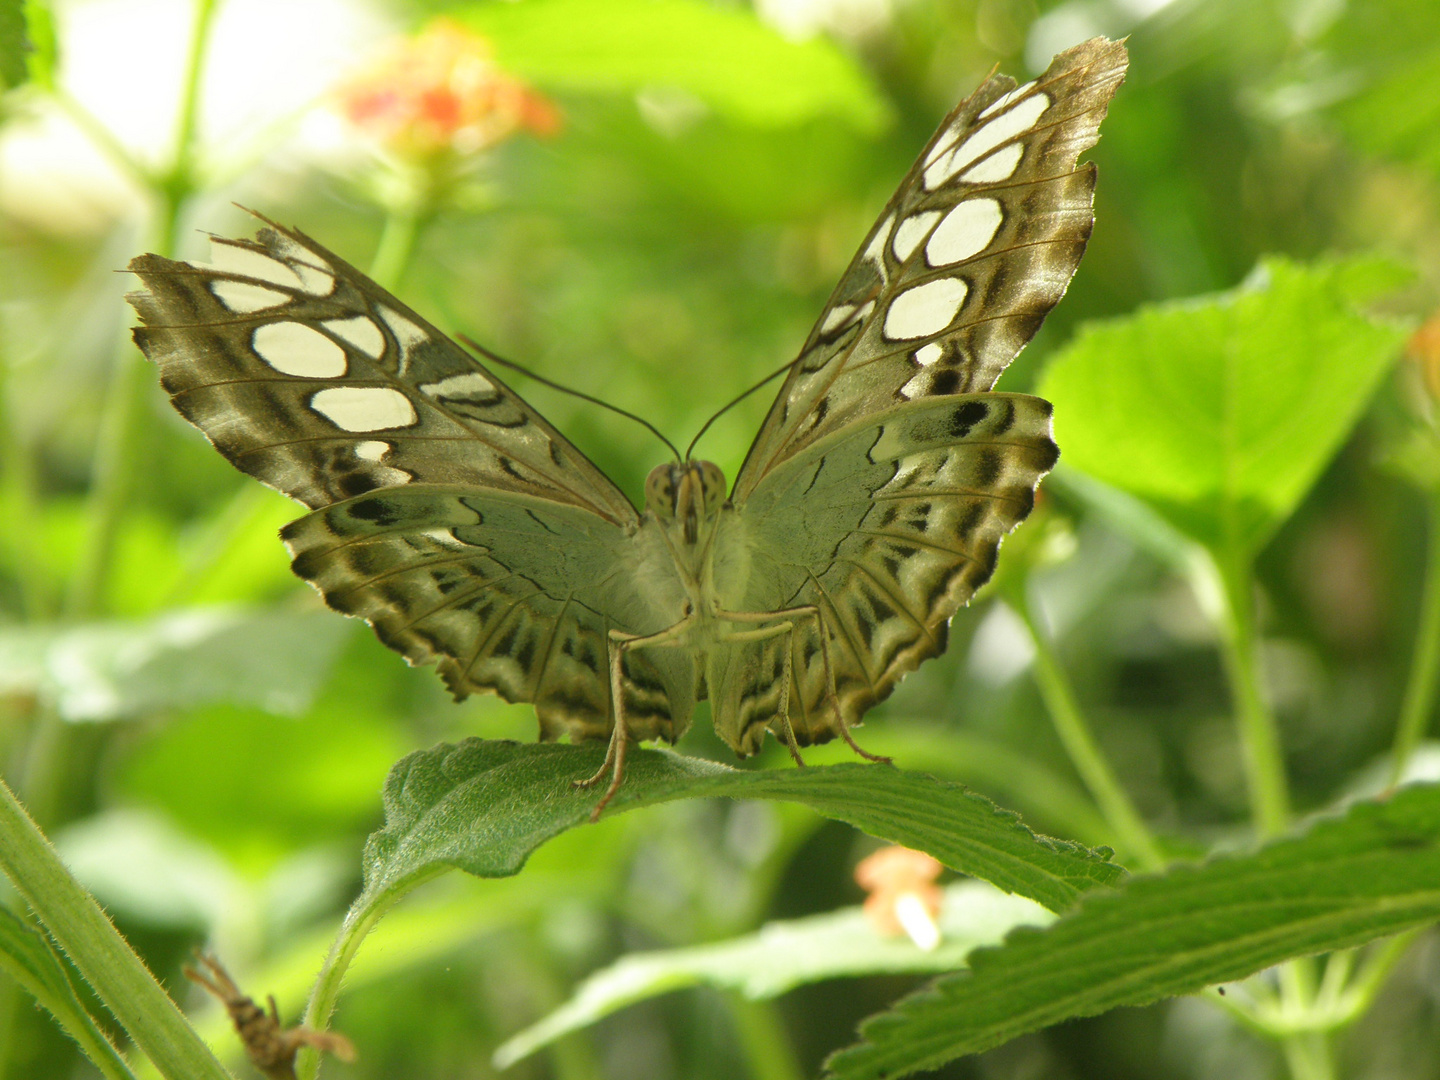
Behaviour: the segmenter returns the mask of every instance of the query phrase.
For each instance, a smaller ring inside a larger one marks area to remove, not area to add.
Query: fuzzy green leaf
[[[948,866],[1034,900],[1053,910],[1065,910],[1083,891],[1117,882],[1125,872],[1103,855],[1076,844],[1036,836],[1014,816],[960,785],[889,767],[856,764],[746,772],[664,751],[636,750],[629,757],[624,783],[606,815],[686,797],[768,798],[795,801],[889,841],[928,852]],[[385,790],[386,826],[370,838],[365,853],[366,887],[351,917],[450,867],[488,878],[516,874],[534,849],[557,834],[585,822],[602,793],[573,789],[573,780],[593,774],[603,760],[603,748],[469,739],[457,745],[446,744],[405,757],[391,772]]]
[[[1070,1018],[1095,1015],[1120,1006],[1138,1006],[1246,977],[1290,958],[1356,946],[1440,919],[1440,784],[1407,787],[1388,802],[1356,803],[1344,817],[1321,822],[1303,836],[1276,842],[1256,852],[1177,867],[1164,875],[1130,879],[1119,891],[1097,895],[1045,930],[1015,932],[1002,947],[973,954],[970,972],[940,980],[861,1026],[862,1041],[829,1059],[830,1075],[841,1080],[880,1080],[926,1070]]]

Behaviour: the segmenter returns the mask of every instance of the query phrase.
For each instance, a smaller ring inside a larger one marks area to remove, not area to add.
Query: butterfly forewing
[[[928,396],[987,391],[1062,296],[1078,264],[1092,227],[1093,166],[1076,167],[1078,155],[1093,144],[1108,103],[1123,76],[1126,60],[1123,44],[1097,38],[1059,54],[1037,80],[1019,88],[1006,76],[992,77],[952,112],[915,162],[834,291],[770,410],[736,480],[732,499],[743,504],[767,472],[814,441],[893,404]]]
[[[211,266],[177,262],[152,254],[134,259],[130,268],[148,289],[131,297],[145,324],[135,333],[140,348],[160,366],[161,380],[177,408],[238,467],[314,509],[371,490],[413,482],[450,483],[533,494],[548,500],[581,506],[619,524],[638,518],[625,496],[545,420],[452,341],[348,264],[304,235],[271,223],[253,242],[213,239]]]

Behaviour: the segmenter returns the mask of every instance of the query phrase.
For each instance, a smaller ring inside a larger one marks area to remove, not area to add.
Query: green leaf
[[[1290,514],[1351,429],[1404,339],[1404,328],[1356,311],[1360,304],[1405,282],[1405,274],[1390,262],[1359,258],[1302,266],[1280,259],[1266,260],[1243,286],[1229,293],[1144,307],[1130,317],[1090,325],[1049,365],[1038,392],[1054,402],[1056,437],[1067,465],[1147,501],[1183,532],[1214,551],[1249,558]]]
[[[928,852],[947,865],[1061,911],[1085,891],[1117,882],[1125,872],[1104,855],[1075,844],[1036,836],[1012,814],[957,784],[889,767],[856,764],[746,772],[664,751],[634,750],[627,760],[625,781],[606,815],[686,797],[768,798],[795,801],[889,841]],[[352,909],[352,917],[451,867],[485,878],[517,874],[534,848],[559,833],[585,822],[602,793],[573,789],[573,780],[595,773],[604,757],[603,748],[469,739],[409,755],[392,769],[384,792],[386,826],[371,836],[365,851],[365,890]]]
[[[925,952],[907,938],[879,935],[861,908],[853,907],[800,919],[769,923],[753,934],[709,945],[632,954],[585,980],[569,1001],[498,1048],[493,1058],[497,1068],[505,1068],[567,1034],[637,1001],[702,982],[737,991],[754,1000],[775,997],[799,985],[847,976],[948,971],[964,968],[967,955],[978,946],[994,944],[1018,925],[1046,925],[1054,916],[1034,902],[1005,894],[984,882],[964,881],[947,887],[938,921],[943,937],[938,948]]]
[[[250,611],[216,608],[177,610],[144,622],[99,623],[63,630],[41,627],[0,630],[0,689],[38,694],[52,703],[62,718],[74,721],[110,721],[161,709],[219,701],[250,703],[278,713],[300,713],[309,706],[352,627],[327,612]]]
[[[802,43],[786,40],[746,10],[689,0],[532,0],[526,3],[472,5],[454,13],[492,42],[500,65],[539,86],[553,89],[628,92],[657,87],[680,90],[737,122],[765,127],[788,126],[823,115],[838,116],[864,131],[878,131],[889,119],[888,107],[862,69],[833,43],[820,37]]]
[[[1002,947],[972,954],[970,973],[943,978],[861,1025],[862,1042],[835,1054],[828,1063],[830,1075],[845,1080],[878,1080],[926,1070],[1070,1018],[1095,1015],[1120,1006],[1138,1006],[1243,978],[1287,959],[1356,946],[1440,919],[1440,784],[1404,788],[1388,802],[1358,803],[1342,818],[1323,821],[1301,837],[1280,841],[1251,854],[1221,857],[1199,866],[1179,866],[1162,876],[1131,878],[1118,892],[1099,894],[1047,929],[1013,933]]]
[[[132,1075],[123,1059],[81,1003],[68,974],[46,939],[8,908],[0,904],[0,970],[53,1015],[62,1028],[70,1035],[107,1078],[128,1078]]]

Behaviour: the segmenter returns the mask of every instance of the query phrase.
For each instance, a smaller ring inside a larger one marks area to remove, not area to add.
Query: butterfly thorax
[[[677,565],[693,586],[700,586],[705,577],[704,565],[721,511],[726,501],[726,480],[719,467],[708,461],[670,462],[657,467],[648,476],[645,487],[646,509],[659,523]]]

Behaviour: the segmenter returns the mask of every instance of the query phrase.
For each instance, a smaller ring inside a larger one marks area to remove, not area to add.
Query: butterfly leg
[[[815,605],[805,605],[773,612],[744,613],[738,612],[718,612],[718,617],[731,621],[742,622],[761,622],[777,618],[792,619],[797,622],[802,619],[813,618],[816,624],[824,673],[827,701],[834,711],[841,737],[854,752],[864,759],[878,764],[892,764],[892,759],[886,756],[873,754],[860,747],[851,736],[848,723],[840,706],[834,678],[834,669],[831,661],[826,627],[819,607]],[[789,731],[789,719],[787,714],[786,726]]]
[[[804,767],[805,763],[800,755],[789,714],[789,700],[793,666],[793,623],[785,621],[772,626],[748,631],[741,631],[723,636],[721,640],[727,643],[734,643],[765,640],[781,634],[785,635],[779,711],[782,719],[786,746],[792,758],[799,767]]]
[[[610,673],[613,726],[605,758],[599,770],[590,777],[572,782],[575,788],[595,787],[609,772],[611,781],[602,798],[591,811],[591,823],[597,822],[603,810],[618,791],[623,780],[625,759],[630,740],[623,709],[623,659],[626,652],[640,647],[678,645],[697,619],[692,611],[670,627],[653,634],[637,635],[614,629],[608,630],[607,645]]]

